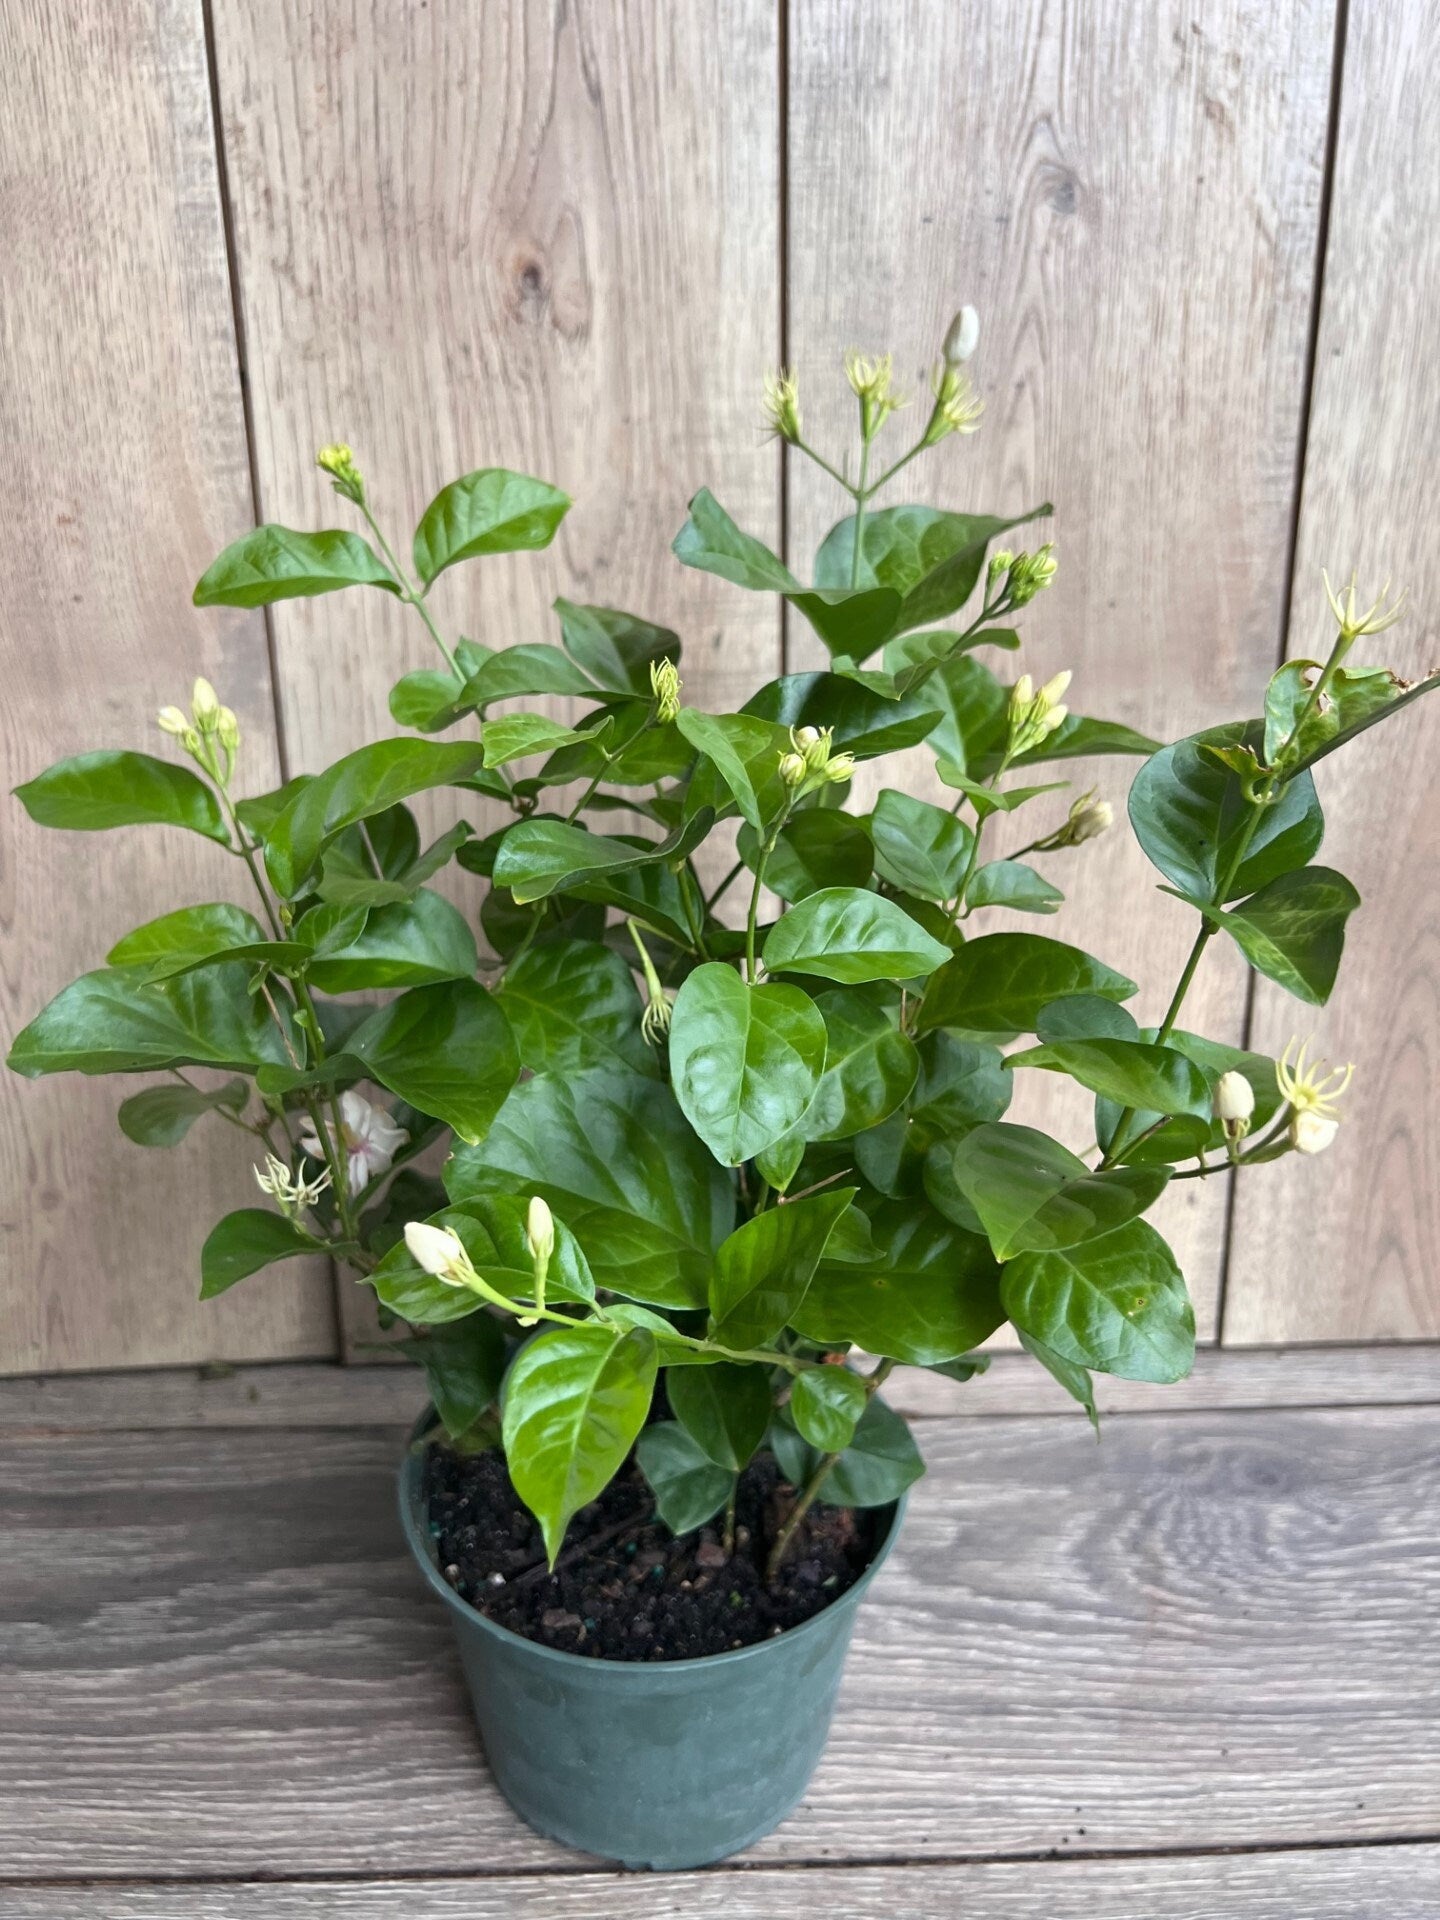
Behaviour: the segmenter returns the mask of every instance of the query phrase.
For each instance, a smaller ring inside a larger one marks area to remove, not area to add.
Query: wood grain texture
[[[1440,699],[1430,698],[1325,761],[1315,774],[1329,825],[1320,859],[1352,877],[1365,903],[1349,925],[1346,956],[1332,1006],[1313,1010],[1261,981],[1254,1016],[1255,1044],[1277,1053],[1291,1033],[1314,1033],[1320,1052],[1358,1066],[1345,1102],[1346,1128],[1321,1169],[1293,1159],[1238,1196],[1224,1332],[1234,1343],[1432,1337],[1440,1330],[1440,1191],[1434,1146],[1440,1121],[1440,914],[1434,883],[1440,851],[1434,772],[1440,747]],[[1440,422],[1432,323],[1440,295],[1440,127],[1425,98],[1440,53],[1440,18],[1434,9],[1382,0],[1351,8],[1289,638],[1291,656],[1323,658],[1334,636],[1318,570],[1343,578],[1355,567],[1368,603],[1388,575],[1410,591],[1410,616],[1400,628],[1355,644],[1354,664],[1388,664],[1408,678],[1440,666],[1440,566],[1424,496]]]
[[[771,1920],[797,1906],[851,1920],[952,1920],[961,1913],[995,1920],[1231,1920],[1431,1920],[1440,1905],[1440,1846],[1412,1845],[1158,1859],[1063,1860],[805,1870],[802,1877],[775,1869],[647,1875],[638,1891],[650,1920]],[[637,1888],[631,1875],[600,1873],[351,1884],[17,1888],[7,1892],[6,1920],[609,1920],[635,1903]]]
[[[804,1806],[747,1859],[776,1863],[1027,1854],[1082,1845],[1099,1852],[1433,1837],[1440,1778],[1433,1716],[1440,1650],[1430,1629],[1440,1568],[1440,1422],[1432,1409],[1118,1420],[1101,1447],[1060,1421],[936,1422],[923,1436],[931,1472],[916,1490],[906,1531],[861,1620],[832,1744]],[[9,1438],[0,1443],[0,1542],[6,1713],[0,1728],[0,1857],[10,1878],[495,1873],[579,1863],[514,1821],[486,1779],[444,1619],[403,1556],[394,1515],[393,1435],[269,1432]]]
[[[303,1429],[379,1426],[402,1431],[414,1421],[423,1401],[423,1383],[414,1367],[346,1369],[324,1361],[236,1368],[219,1374],[195,1369],[0,1380],[0,1431],[51,1433],[277,1427]],[[1096,1377],[1097,1402],[1104,1415],[1181,1414],[1264,1408],[1433,1404],[1440,1400],[1440,1347],[1401,1343],[1347,1348],[1263,1350],[1204,1349],[1188,1379],[1169,1387]],[[898,1368],[885,1389],[888,1403],[911,1419],[1048,1415],[1071,1422],[1083,1416],[1027,1355],[999,1353],[986,1374],[963,1386],[923,1369]]]
[[[922,499],[969,510],[1018,511],[1052,498],[1057,519],[1022,538],[1058,542],[1059,580],[1024,616],[1025,664],[1040,677],[1073,668],[1072,705],[1168,738],[1254,708],[1278,650],[1326,132],[1332,29],[1331,0],[1082,7],[1017,0],[982,8],[937,7],[920,0],[791,0],[789,337],[802,380],[808,436],[831,455],[852,442],[854,405],[838,369],[844,347],[895,348],[898,380],[919,398],[890,428],[898,451],[919,430],[930,367],[952,311],[966,300],[980,308],[984,331],[972,372],[988,407],[981,432],[926,457],[880,503]],[[1142,983],[1139,1017],[1159,1018],[1194,932],[1193,915],[1151,891],[1157,877],[1125,831],[1047,862],[1053,882],[1079,895],[1057,920],[1013,922],[1086,945]],[[1212,1336],[1224,1221],[1223,1193],[1187,1182],[1159,1210]],[[791,565],[801,572],[845,499],[802,459],[791,458]],[[1186,1018],[1220,1039],[1240,1035],[1245,973],[1232,954],[1214,955]],[[1089,1113],[1032,1084],[1025,1109],[1084,1144]],[[1135,762],[1114,759],[1058,770],[1121,805]],[[1014,820],[994,848],[1030,841],[1068,797]],[[789,624],[799,663],[817,658],[801,622]],[[1015,678],[1011,656],[988,656],[1004,679]]]
[[[69,753],[119,745],[169,751],[153,720],[160,704],[186,700],[193,676],[206,673],[241,717],[245,779],[262,789],[277,777],[273,711],[264,632],[258,614],[196,614],[189,602],[194,580],[251,507],[200,0],[108,5],[9,7],[0,15],[0,69],[6,77],[0,146],[0,248],[5,260],[0,352],[0,442],[7,452],[6,527],[0,558],[6,641],[0,753],[9,787]],[[237,1135],[212,1122],[174,1153],[141,1150],[118,1134],[113,1112],[139,1080],[23,1082],[7,1074],[0,1085],[0,1372],[330,1353],[335,1343],[328,1282],[297,1264],[214,1304],[197,1301],[199,1246],[215,1217],[254,1190]],[[143,828],[93,836],[40,829],[8,798],[0,811],[0,1026],[5,1044],[74,975],[96,965],[129,927],[176,906],[241,895],[232,862],[198,835]]]

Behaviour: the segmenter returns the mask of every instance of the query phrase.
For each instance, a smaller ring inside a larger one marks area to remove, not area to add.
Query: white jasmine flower
[[[409,1222],[404,1228],[404,1238],[410,1255],[423,1270],[447,1284],[462,1287],[470,1285],[469,1277],[473,1270],[463,1243],[453,1229],[420,1222]]]
[[[1287,1131],[1291,1146],[1299,1152],[1312,1155],[1324,1151],[1332,1142],[1338,1130],[1339,1122],[1336,1118],[1327,1118],[1312,1110],[1294,1112]]]
[[[408,1132],[394,1125],[386,1109],[370,1102],[351,1089],[340,1096],[341,1136],[347,1163],[347,1188],[353,1196],[364,1189],[373,1178],[388,1171],[398,1150],[408,1139]],[[311,1157],[322,1160],[326,1158],[324,1145],[313,1129],[302,1134],[300,1144]]]

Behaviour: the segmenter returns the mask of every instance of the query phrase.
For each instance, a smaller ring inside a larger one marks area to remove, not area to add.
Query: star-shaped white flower
[[[373,1178],[388,1171],[398,1150],[409,1138],[408,1133],[394,1124],[386,1110],[351,1089],[340,1096],[341,1133],[346,1160],[348,1190],[353,1196],[363,1190]],[[300,1145],[314,1159],[325,1160],[325,1148],[314,1129],[301,1135]]]

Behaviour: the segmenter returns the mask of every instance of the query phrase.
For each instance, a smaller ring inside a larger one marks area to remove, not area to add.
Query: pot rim
[[[853,1611],[889,1555],[898,1536],[908,1503],[908,1488],[889,1506],[890,1518],[885,1532],[866,1568],[842,1595],[804,1622],[758,1642],[716,1654],[673,1660],[620,1661],[606,1656],[583,1655],[548,1647],[485,1616],[451,1587],[441,1574],[430,1542],[416,1520],[419,1488],[416,1482],[420,1461],[418,1444],[439,1421],[433,1405],[427,1405],[411,1429],[398,1477],[400,1517],[406,1543],[431,1588],[467,1623],[542,1660],[600,1676],[619,1684],[626,1674],[687,1674],[751,1660],[781,1642],[791,1644],[818,1629],[840,1611]]]

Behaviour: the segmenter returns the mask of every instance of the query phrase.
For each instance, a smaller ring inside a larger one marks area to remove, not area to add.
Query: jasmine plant
[[[428,596],[450,566],[550,543],[571,502],[545,481],[486,467],[441,488],[415,530],[408,569],[384,534],[349,448],[326,447],[318,462],[369,533],[262,526],[223,551],[194,589],[197,606],[248,607],[360,587],[411,607],[438,655],[390,690],[396,733],[268,793],[244,794],[237,720],[205,680],[158,721],[185,759],[104,750],[64,760],[16,790],[34,821],[67,830],[161,823],[204,835],[234,855],[248,903],[200,903],[135,928],[26,1026],[9,1055],[16,1071],[162,1075],[121,1103],[118,1124],[143,1147],[174,1146],[207,1114],[250,1136],[263,1201],[222,1218],[202,1250],[204,1297],[288,1257],[324,1251],[354,1272],[423,1367],[451,1445],[500,1448],[554,1560],[569,1521],[636,1452],[664,1522],[680,1533],[733,1510],[737,1475],[768,1446],[794,1491],[771,1565],[812,1503],[888,1504],[923,1470],[913,1439],[878,1391],[897,1363],[968,1377],[1002,1324],[1094,1418],[1093,1372],[1166,1383],[1192,1365],[1194,1313],[1173,1253],[1145,1216],[1171,1183],[1329,1147],[1346,1078],[1289,1051],[1277,1062],[1184,1026],[1187,993],[1215,937],[1308,1006],[1329,999],[1357,891],[1316,857],[1324,825],[1312,770],[1330,754],[1432,687],[1350,659],[1400,608],[1330,591],[1335,634],[1322,658],[1289,660],[1272,678],[1262,712],[1165,745],[1069,709],[1070,675],[1008,680],[991,665],[1020,646],[1014,620],[1056,577],[1052,546],[997,550],[994,543],[1036,517],[875,502],[927,449],[980,425],[967,370],[979,325],[967,308],[948,331],[919,435],[886,462],[880,452],[899,404],[889,357],[846,359],[857,415],[854,477],[806,443],[793,375],[767,384],[770,429],[829,474],[849,501],[804,582],[702,490],[673,544],[680,563],[792,605],[828,650],[828,668],[770,679],[735,713],[687,700],[676,633],[632,613],[557,600],[558,635],[495,648],[442,634]],[[1160,1022],[1143,1027],[1128,1007],[1138,985],[1101,958],[1044,933],[985,928],[994,908],[1048,917],[1113,808],[1092,792],[1065,803],[1054,768],[1101,755],[1138,757],[1129,822],[1195,939]],[[1066,1075],[1094,1096],[1093,1148],[1005,1120],[1018,1075]],[[860,764],[923,745],[952,801],[941,806],[890,784],[859,808],[851,784]],[[409,801],[438,789],[504,813],[499,827],[463,819],[423,847]],[[452,863],[485,882],[478,926],[431,884]],[[1021,853],[994,857],[991,823],[1022,808],[1037,828]],[[526,704],[551,695],[575,704],[568,722]]]

